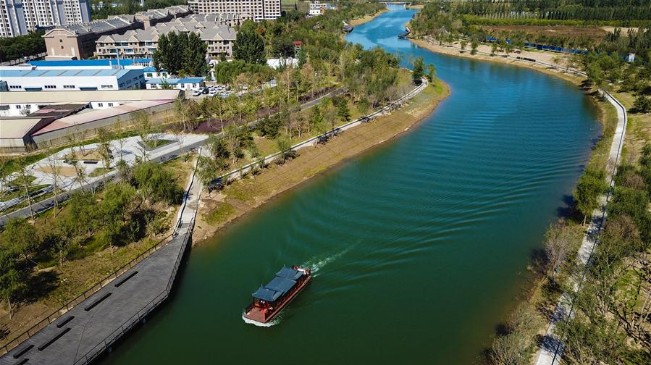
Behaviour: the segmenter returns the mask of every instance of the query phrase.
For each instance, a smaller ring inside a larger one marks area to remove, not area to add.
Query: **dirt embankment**
[[[575,84],[579,84],[584,80],[584,76],[578,76],[572,72],[574,69],[573,61],[570,56],[565,54],[537,51],[522,50],[518,52],[512,52],[507,55],[503,52],[498,52],[491,57],[491,47],[483,44],[479,45],[477,49],[477,54],[472,55],[469,43],[463,51],[459,42],[456,42],[450,45],[441,45],[435,42],[421,39],[409,39],[415,44],[420,47],[425,48],[433,52],[466,58],[484,61],[508,64],[520,67],[524,67],[548,74],[570,81]]]
[[[200,244],[231,223],[281,194],[320,174],[332,171],[338,165],[410,130],[432,112],[441,100],[449,95],[449,87],[440,81],[434,86],[430,86],[410,101],[408,105],[397,111],[351,129],[347,130],[324,145],[301,149],[297,158],[282,165],[273,164],[257,176],[251,176],[235,182],[220,192],[206,193],[201,199],[199,213],[193,235],[195,244]]]

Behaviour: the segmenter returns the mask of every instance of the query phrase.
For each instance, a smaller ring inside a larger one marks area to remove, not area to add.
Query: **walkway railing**
[[[96,358],[105,351],[116,341],[129,331],[169,297],[181,262],[187,247],[188,241],[190,240],[196,217],[196,210],[189,222],[182,222],[183,214],[187,206],[189,195],[192,188],[195,183],[196,170],[198,157],[195,162],[190,181],[185,190],[183,203],[178,213],[173,235],[177,239],[181,239],[183,248],[179,251],[174,263],[171,274],[165,289],[149,302],[141,309],[128,319],[118,328],[108,335],[105,339],[75,361],[75,365],[89,364]],[[183,237],[178,237],[179,232],[184,229]],[[199,196],[197,196],[195,201],[199,201]],[[197,153],[201,154],[201,147]],[[201,190],[199,189],[199,195]]]
[[[378,109],[372,113],[337,127],[324,133],[308,139],[291,146],[290,150],[297,150],[309,146],[313,146],[322,138],[330,136],[337,130],[344,131],[360,124],[371,120],[379,116],[388,111],[391,111],[402,105],[402,103],[412,98],[426,88],[429,83],[423,78],[423,82],[418,86],[399,98]],[[274,161],[288,151],[281,151],[266,156],[259,161],[252,162],[241,167],[224,174],[219,177],[223,183],[231,182],[244,176],[261,164],[267,164]]]
[[[195,179],[196,161],[195,162],[195,167],[191,176],[191,179],[186,190],[184,199],[179,211],[173,232],[167,235],[157,242],[154,246],[143,252],[127,263],[103,278],[95,285],[67,302],[49,315],[14,338],[0,348],[0,355],[4,355],[48,325],[55,321],[75,306],[82,302],[106,286],[119,276],[129,270],[167,244],[170,238],[176,236],[181,225],[180,220],[187,204],[187,197]],[[176,274],[176,266],[173,273]],[[194,224],[194,218],[191,223]]]

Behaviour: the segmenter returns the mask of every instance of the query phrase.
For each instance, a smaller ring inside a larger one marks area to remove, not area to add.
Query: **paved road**
[[[556,365],[560,364],[563,347],[562,340],[555,332],[557,322],[573,315],[573,293],[566,292],[561,295],[551,322],[548,327],[541,347],[538,352],[535,365]],[[570,280],[575,292],[579,290],[584,280],[585,268],[593,252],[606,219],[606,205],[611,198],[610,190],[607,194],[599,197],[599,208],[594,211],[578,252],[577,263],[581,275]],[[607,182],[612,189],[614,185],[614,177],[619,164],[625,136],[627,121],[626,108],[610,94],[606,94],[606,99],[617,109],[618,122],[609,153],[609,158],[607,164]]]
[[[164,162],[174,158],[183,153],[203,145],[207,139],[207,135],[205,137],[182,146],[178,143],[172,143],[150,152],[150,161],[159,162]],[[58,194],[56,199],[60,202],[67,200],[72,194],[83,189],[88,190],[95,189],[106,182],[114,179],[117,175],[117,171],[111,171],[104,177],[101,176],[95,179],[90,180],[85,185],[75,184],[78,186],[69,185],[66,190]],[[4,225],[9,220],[13,218],[25,218],[31,216],[30,207],[25,207],[10,213],[0,216],[0,227]],[[46,211],[54,207],[55,197],[50,195],[50,197],[32,204],[32,208],[35,214]]]
[[[67,365],[76,364],[86,364],[102,353],[131,328],[144,320],[148,314],[169,296],[179,266],[190,241],[202,185],[193,178],[187,190],[184,204],[178,215],[176,236],[168,243],[111,282],[1,358],[0,365],[19,364]]]

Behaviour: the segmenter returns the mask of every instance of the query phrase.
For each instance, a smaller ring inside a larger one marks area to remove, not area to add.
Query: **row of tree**
[[[648,324],[651,317],[651,276],[648,271],[651,263],[648,253],[651,243],[651,213],[648,209],[651,191],[651,144],[644,148],[639,167],[621,166],[618,170],[613,198],[608,207],[608,219],[604,230],[587,271],[583,286],[575,298],[575,315],[560,324],[559,329],[564,339],[564,358],[571,364],[604,363],[622,363],[641,364],[651,362],[650,347],[651,329]]]
[[[524,16],[545,19],[557,19],[562,20],[566,19],[591,21],[596,20],[610,20],[623,21],[640,20],[649,21],[651,17],[651,7],[647,1],[641,0],[514,0],[502,1],[480,0],[467,0],[458,3],[456,7],[459,13],[477,15],[486,17],[500,15],[515,18]]]
[[[26,35],[18,36],[11,38],[0,38],[0,62],[18,59],[23,57],[40,54],[41,53],[46,52],[45,40],[42,38],[43,32],[33,32]]]

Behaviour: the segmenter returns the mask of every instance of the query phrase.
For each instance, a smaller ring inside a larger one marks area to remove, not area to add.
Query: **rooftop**
[[[113,76],[120,78],[134,70],[116,69],[86,69],[82,70],[0,70],[0,79],[8,77],[83,77],[106,76]]]
[[[13,104],[44,104],[42,105],[98,102],[117,102],[121,101],[128,102],[132,101],[163,100],[175,100],[180,94],[181,90],[148,90],[140,89],[138,90],[89,91],[51,91],[29,92],[0,92],[0,105]]]
[[[166,104],[171,102],[171,100],[154,100],[152,101],[139,101],[121,105],[115,107],[103,109],[98,109],[82,113],[72,115],[56,120],[55,121],[33,133],[33,135],[39,135],[91,122],[116,116],[130,113],[136,111],[160,105]]]
[[[41,61],[31,61],[27,63],[36,67],[73,67],[78,66],[82,67],[87,66],[106,66],[117,65],[116,60],[110,60],[105,59],[101,60],[63,60]],[[118,63],[122,66],[139,65],[148,65],[152,62],[152,58],[139,58],[135,59],[120,59]]]
[[[22,138],[28,134],[30,130],[36,126],[40,122],[42,118],[18,117],[3,117],[0,121],[0,139],[18,139]]]
[[[200,83],[204,81],[206,77],[188,77],[184,78],[151,78],[145,83],[150,84],[157,85],[165,83],[171,85],[192,83]]]

